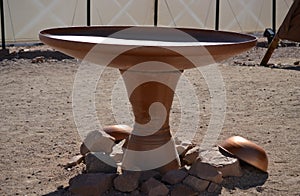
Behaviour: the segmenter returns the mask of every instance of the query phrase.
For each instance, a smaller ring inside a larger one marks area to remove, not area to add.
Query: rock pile
[[[117,144],[112,136],[100,131],[95,131],[88,134],[82,145],[80,150],[81,154],[73,158],[66,166],[71,167],[83,161],[86,167],[83,173],[72,178],[69,182],[69,191],[75,195],[167,195],[175,196],[180,195],[196,195],[202,192],[219,192],[221,188],[220,184],[225,176],[242,176],[242,171],[239,162],[236,158],[229,157],[222,154],[216,146],[209,150],[200,150],[199,146],[190,142],[175,140],[176,147],[179,155],[182,167],[177,170],[172,170],[162,174],[155,170],[141,171],[122,171],[121,167],[122,153],[122,146],[124,141],[117,140]]]

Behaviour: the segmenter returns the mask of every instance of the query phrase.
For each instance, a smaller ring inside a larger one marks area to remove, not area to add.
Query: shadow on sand
[[[268,173],[261,171],[250,165],[242,161],[240,161],[241,166],[243,171],[243,175],[240,177],[225,177],[221,185],[225,188],[230,190],[234,190],[237,188],[244,190],[254,187],[261,186],[265,183],[268,178]]]
[[[46,59],[54,59],[58,60],[69,59],[73,59],[73,58],[69,56],[57,51],[43,50],[35,50],[33,51],[25,51],[13,52],[8,54],[2,55],[0,55],[0,61],[4,60],[5,59],[9,60],[14,59],[33,59],[37,57],[43,57]]]
[[[59,188],[55,191],[44,195],[42,196],[71,196],[71,194],[68,190],[68,186],[67,188]]]

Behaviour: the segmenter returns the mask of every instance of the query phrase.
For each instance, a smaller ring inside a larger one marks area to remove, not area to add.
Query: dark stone
[[[205,191],[207,187],[208,187],[210,182],[206,180],[200,179],[194,176],[188,175],[190,176],[188,176],[184,179],[183,184],[187,185],[192,188],[196,191],[201,192]]]
[[[207,163],[203,163],[200,159],[198,160],[196,160],[191,167],[188,173],[202,179],[214,182],[219,184],[220,183],[221,183],[223,179],[222,177],[222,173],[219,171],[213,166]]]
[[[69,190],[72,194],[76,195],[85,196],[97,196],[101,195],[107,191],[112,185],[113,177],[114,179],[115,174],[94,173],[89,173],[91,174],[81,174],[71,179],[70,179],[69,183],[70,185]]]
[[[123,192],[131,192],[138,188],[139,184],[139,179],[141,175],[141,172],[129,171],[127,171],[122,174],[118,176],[114,179],[114,186],[116,190]]]
[[[117,165],[115,161],[108,155],[102,152],[91,152],[87,154],[85,158],[86,168],[87,173],[95,173],[99,172],[104,173],[116,173],[117,171]]]
[[[182,170],[172,170],[168,172],[162,177],[162,181],[172,185],[179,183],[188,175],[188,173]]]
[[[169,191],[169,190],[166,185],[165,185],[157,180],[153,178],[150,178],[150,179],[143,183],[141,187],[141,191],[149,196],[155,196],[159,195],[164,196],[168,195]]]
[[[161,176],[160,172],[159,172],[155,170],[149,170],[145,171],[142,171],[141,175],[140,180],[141,183],[146,181],[151,178],[158,179],[156,180],[161,180]]]
[[[181,195],[188,196],[194,196],[198,195],[197,191],[194,190],[190,187],[186,185],[182,184],[177,184],[179,185],[175,185],[174,187],[171,191],[170,195],[173,196],[183,196]]]

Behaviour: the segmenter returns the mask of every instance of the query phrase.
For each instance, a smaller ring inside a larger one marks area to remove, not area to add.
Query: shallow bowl
[[[232,136],[219,145],[219,149],[220,148],[240,159],[245,162],[265,172],[267,172],[268,164],[268,159],[265,150],[261,147],[251,141],[239,136]]]

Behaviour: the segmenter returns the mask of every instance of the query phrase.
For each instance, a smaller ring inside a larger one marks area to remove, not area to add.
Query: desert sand
[[[9,47],[11,54],[0,62],[0,131],[1,135],[0,160],[0,195],[67,195],[68,180],[81,172],[83,168],[82,164],[66,170],[64,166],[72,156],[79,154],[79,147],[82,141],[75,124],[72,111],[72,94],[74,78],[81,62],[63,55],[45,46],[36,46],[32,47]],[[268,174],[263,174],[253,169],[245,168],[245,175],[240,178],[226,178],[218,195],[299,195],[300,171],[300,70],[300,47],[294,44],[276,49],[267,67],[258,66],[267,48],[260,46],[218,65],[226,90],[226,114],[223,126],[216,144],[233,135],[239,135],[252,141],[264,148],[268,156],[269,162]],[[110,110],[111,98],[111,93],[114,83],[120,76],[117,70],[107,69],[101,80],[97,89],[96,105],[99,119],[105,125],[111,125],[116,123]],[[205,81],[197,71],[187,70],[184,74],[189,78],[200,100],[201,111],[199,128],[193,142],[200,144],[206,132],[211,113],[209,90]],[[174,99],[170,125],[176,130],[180,116],[180,108],[177,97]]]

